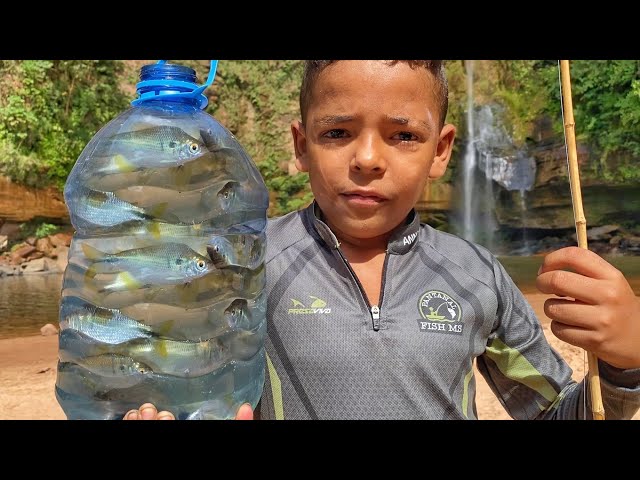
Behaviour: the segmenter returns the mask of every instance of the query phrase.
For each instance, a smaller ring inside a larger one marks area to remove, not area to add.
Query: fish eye
[[[189,147],[190,152],[194,154],[198,153],[200,150],[200,148],[198,144],[196,143],[191,143]]]
[[[197,266],[199,269],[203,269],[205,266],[205,262],[202,260],[198,260],[197,262]]]

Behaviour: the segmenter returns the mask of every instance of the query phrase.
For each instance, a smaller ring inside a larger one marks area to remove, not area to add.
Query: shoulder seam
[[[265,265],[267,265],[272,261],[277,258],[289,249],[295,246],[299,243],[302,242],[308,238],[304,237],[297,240],[293,243],[287,246],[283,249],[279,251],[270,259],[265,262]],[[311,242],[315,242],[315,239],[311,238]]]
[[[422,246],[426,249],[427,247],[440,256],[446,259],[457,266],[469,276],[480,283],[484,285],[496,294],[496,297],[498,297],[496,290],[496,285],[492,286],[488,285],[486,281],[478,278],[457,262],[440,252],[431,244],[427,242],[421,242],[418,246]],[[495,262],[494,264],[495,257],[491,254],[491,263],[493,268],[491,270],[495,282]],[[461,238],[454,235],[449,234],[445,232],[438,232],[441,234],[445,234],[453,237],[462,242],[468,242]],[[429,227],[427,224],[425,227]]]

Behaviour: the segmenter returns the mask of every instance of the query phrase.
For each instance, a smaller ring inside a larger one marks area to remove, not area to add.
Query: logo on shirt
[[[301,301],[293,298],[291,298],[292,303],[292,307],[288,309],[288,314],[293,315],[323,314],[331,314],[331,308],[326,308],[327,302],[317,297],[313,296],[308,296],[312,301],[308,307]]]
[[[418,232],[415,232],[411,234],[404,237],[403,240],[403,245],[411,245],[414,241],[418,235]]]
[[[418,320],[419,330],[422,332],[430,332],[462,335],[464,326],[461,320],[461,309],[458,303],[446,293],[434,290],[425,293],[419,298],[418,307],[422,319]]]

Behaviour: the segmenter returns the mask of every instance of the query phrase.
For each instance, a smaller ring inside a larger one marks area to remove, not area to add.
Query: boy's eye
[[[415,141],[419,138],[415,135],[410,132],[400,132],[393,137],[401,141]]]
[[[333,139],[344,138],[346,137],[346,131],[343,129],[332,129],[323,134],[324,137]]]

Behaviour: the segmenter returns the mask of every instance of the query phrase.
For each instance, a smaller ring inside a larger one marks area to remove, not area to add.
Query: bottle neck
[[[200,103],[199,99],[190,97],[181,97],[173,98],[169,95],[156,99],[145,99],[145,101],[137,105],[140,106],[170,108],[189,108],[200,109]]]

